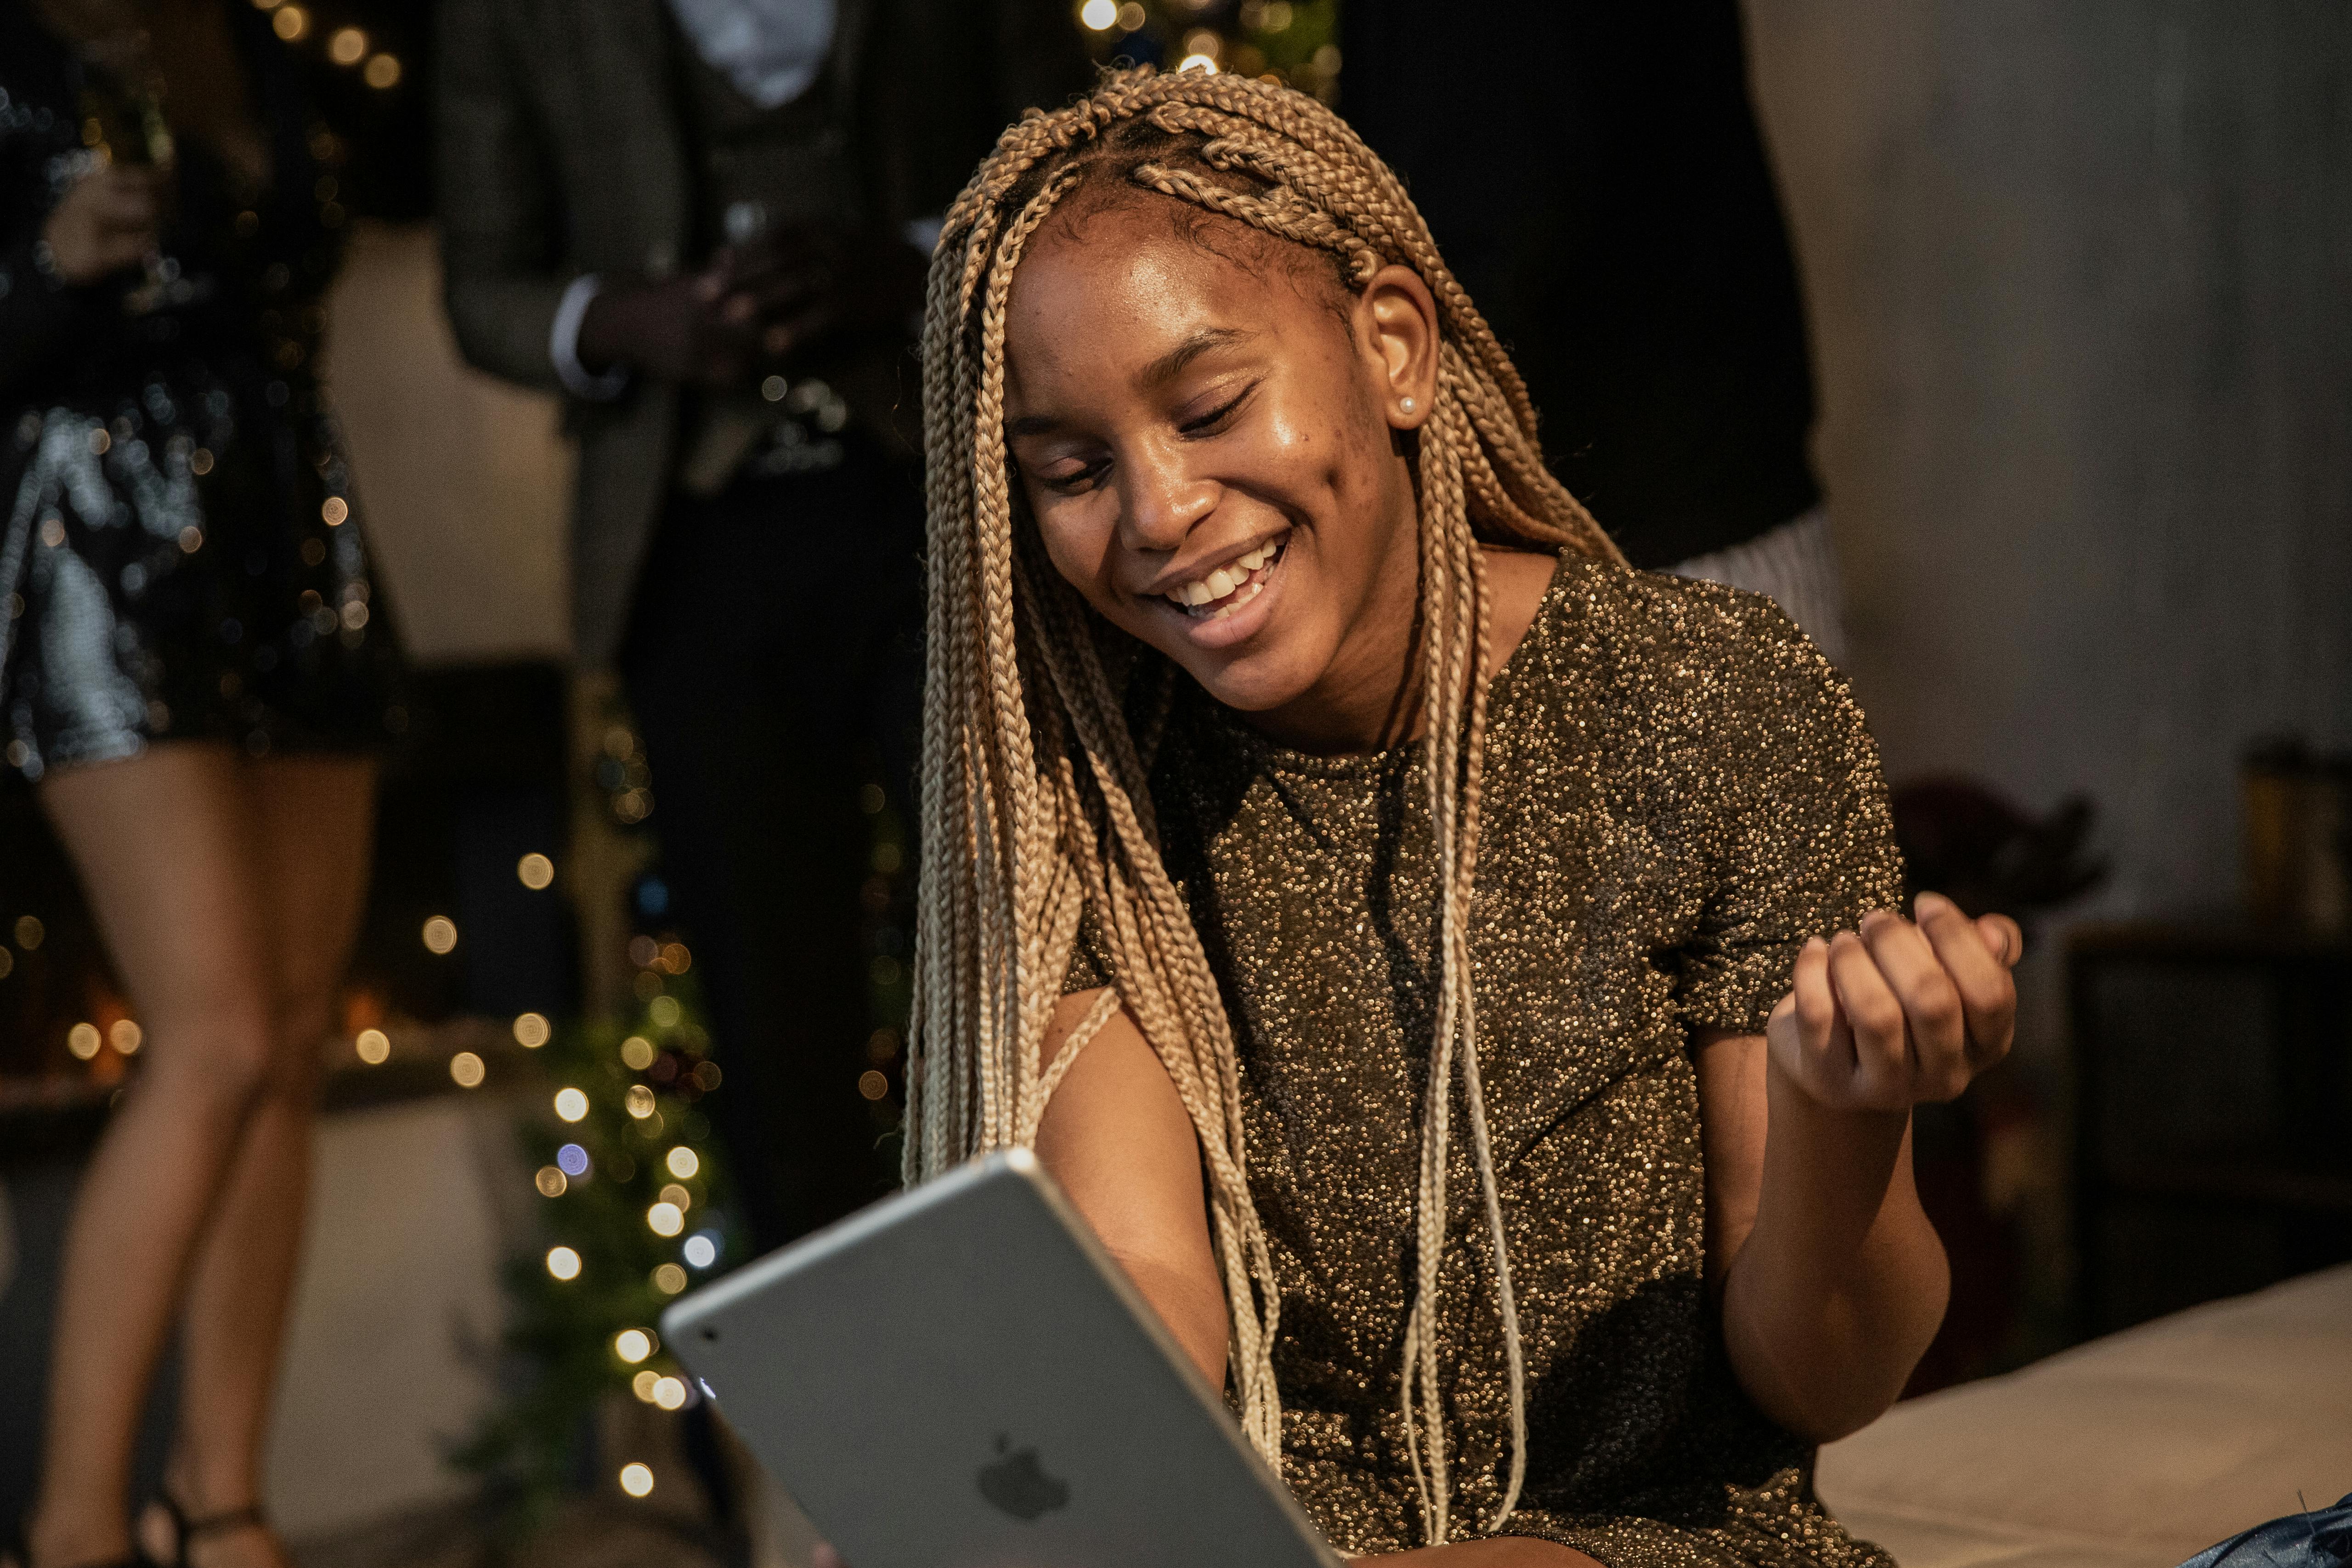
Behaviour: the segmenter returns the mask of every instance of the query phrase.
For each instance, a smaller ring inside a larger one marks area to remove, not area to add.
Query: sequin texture
[[[1844,682],[1769,601],[1713,584],[1629,573],[1570,555],[1493,690],[1473,937],[1481,1056],[1528,1366],[1530,1451],[1527,1487],[1505,1531],[1562,1542],[1619,1568],[1885,1564],[1885,1554],[1849,1538],[1811,1495],[1808,1447],[1758,1413],[1732,1377],[1705,1279],[1704,1178],[1696,1078],[1686,1042],[1697,1029],[1760,1032],[1801,942],[1897,900],[1901,879],[1875,750]],[[1165,857],[1192,909],[1240,1040],[1251,1186],[1274,1249],[1284,1300],[1276,1367],[1283,1394],[1286,1480],[1342,1552],[1378,1552],[1420,1545],[1421,1521],[1398,1408],[1398,1380],[1412,1271],[1412,1207],[1433,996],[1434,866],[1419,746],[1346,758],[1302,755],[1272,746],[1185,682],[1153,780]],[[1453,1139],[1442,1319],[1457,1531],[1493,1517],[1507,1471],[1507,1390],[1485,1225],[1466,1134]],[[1089,937],[1072,965],[1071,988],[1104,983],[1107,961]]]
[[[342,444],[316,378],[326,289],[340,253],[339,184],[320,161],[335,144],[305,110],[300,68],[257,11],[225,11],[268,142],[274,180],[258,188],[194,136],[179,138],[162,253],[144,267],[74,288],[55,275],[40,237],[56,205],[107,150],[84,139],[117,135],[136,154],[128,128],[146,123],[123,87],[49,34],[25,8],[0,5],[0,758],[7,773],[36,781],[56,769],[131,757],[158,740],[222,740],[257,758],[284,749],[366,750],[387,744],[404,724],[398,654],[362,538]]]

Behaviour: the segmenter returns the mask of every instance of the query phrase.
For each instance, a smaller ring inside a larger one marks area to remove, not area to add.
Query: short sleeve
[[[1711,786],[1692,798],[1691,809],[1711,818],[1699,826],[1715,860],[1709,893],[1695,932],[1683,947],[1675,994],[1684,1027],[1759,1034],[1789,985],[1796,953],[1808,938],[1853,927],[1871,909],[1900,907],[1904,881],[1878,752],[1846,681],[1769,600],[1710,586],[1727,623],[1724,642],[1708,649],[1718,668],[1693,747]]]
[[[1113,970],[1107,945],[1103,940],[1090,904],[1083,914],[1061,989],[1063,996],[1111,985]]]

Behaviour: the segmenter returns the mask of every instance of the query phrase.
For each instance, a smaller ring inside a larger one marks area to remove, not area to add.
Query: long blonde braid
[[[1229,75],[1109,73],[1085,100],[1012,125],[949,213],[929,275],[924,343],[929,571],[920,887],[907,1113],[906,1177],[929,1178],[988,1149],[1032,1142],[1055,1084],[1107,1019],[1124,1005],[1165,1067],[1196,1129],[1207,1177],[1212,1235],[1230,1310],[1229,1366],[1245,1433],[1268,1462],[1280,1466],[1280,1407],[1272,1363],[1281,1305],[1271,1257],[1248,1187],[1235,1039],[1198,933],[1161,861],[1147,779],[1172,689],[1173,666],[1104,625],[1053,569],[1013,486],[1003,429],[1005,305],[1024,247],[1068,193],[1087,182],[1162,195],[1330,257],[1351,289],[1392,262],[1417,271],[1437,300],[1442,331],[1435,403],[1419,442],[1422,686],[1431,817],[1438,852],[1440,977],[1418,1183],[1415,1282],[1401,1384],[1401,1410],[1431,1542],[1452,1536],[1440,1379],[1438,1310],[1452,1092],[1458,1066],[1488,1224],[1508,1373],[1512,1464],[1494,1529],[1515,1507],[1526,1465],[1524,1371],[1506,1238],[1478,1071],[1470,941],[1488,676],[1483,540],[1622,558],[1542,463],[1532,405],[1502,348],[1448,270],[1399,181],[1336,115],[1305,94]],[[1117,980],[1041,1071],[1038,1060],[1084,911],[1091,910]]]

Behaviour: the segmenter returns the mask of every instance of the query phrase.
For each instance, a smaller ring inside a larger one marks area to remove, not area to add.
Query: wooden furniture
[[[2074,1067],[2074,1217],[2076,1332],[2086,1338],[2149,1316],[2148,1302],[2168,1309],[2199,1299],[2198,1279],[2229,1279],[2220,1295],[2352,1258],[2352,944],[2347,939],[2242,926],[2138,923],[2077,928],[2065,959]]]

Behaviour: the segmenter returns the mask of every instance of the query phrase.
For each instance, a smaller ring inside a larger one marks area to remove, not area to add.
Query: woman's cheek
[[[1049,559],[1056,572],[1099,611],[1118,620],[1117,595],[1110,582],[1111,547],[1116,531],[1115,505],[1107,495],[1071,497],[1031,494],[1032,510]]]

